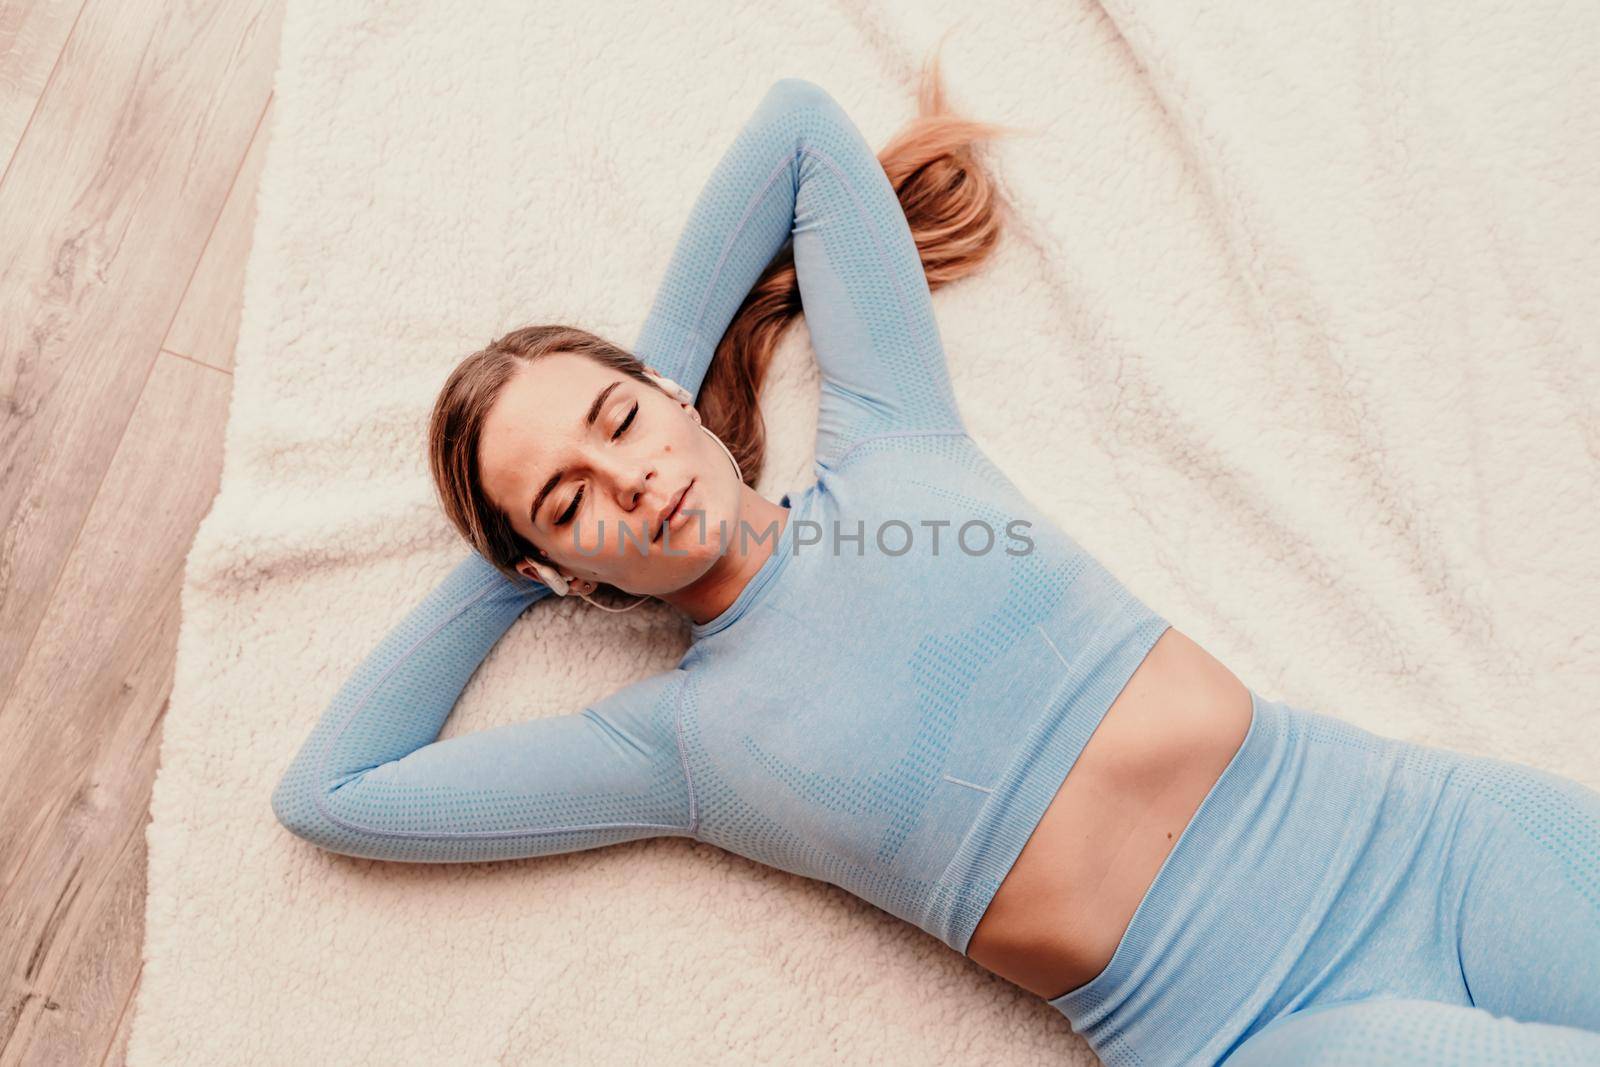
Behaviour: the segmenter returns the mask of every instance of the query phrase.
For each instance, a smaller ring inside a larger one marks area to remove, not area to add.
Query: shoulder
[[[687,673],[681,666],[656,673],[622,686],[603,697],[591,702],[586,709],[587,713],[613,720],[628,720],[638,722],[670,722],[675,716],[678,699],[687,678]]]

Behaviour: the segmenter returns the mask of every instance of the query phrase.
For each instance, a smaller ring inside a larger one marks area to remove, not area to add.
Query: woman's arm
[[[334,698],[271,796],[273,811],[286,829],[323,849],[364,858],[421,862],[459,862],[516,858],[588,849],[639,838],[693,833],[687,781],[676,737],[676,697],[683,673],[669,670],[627,686],[577,713],[531,720],[436,741],[466,684],[491,649],[526,607],[549,592],[542,584],[513,582],[473,551],[361,663]]]
[[[825,464],[865,437],[892,432],[965,431],[953,395],[922,261],[898,198],[876,156],[850,118],[824,89],[804,79],[784,78],[771,86],[713,171],[693,207],[636,344],[636,352],[656,370],[697,393],[717,344],[755,281],[791,237],[805,317],[823,379],[816,452]]]

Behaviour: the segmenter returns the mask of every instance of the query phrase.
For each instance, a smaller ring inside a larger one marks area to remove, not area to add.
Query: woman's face
[[[742,486],[726,454],[683,405],[657,387],[581,356],[560,352],[523,365],[508,382],[486,418],[480,441],[480,475],[489,497],[509,514],[515,529],[547,555],[562,574],[609,584],[636,595],[659,595],[681,589],[703,575],[723,552],[723,538],[736,532]],[[658,522],[687,486],[687,493],[663,537]],[[525,560],[518,568],[529,578],[538,577]]]

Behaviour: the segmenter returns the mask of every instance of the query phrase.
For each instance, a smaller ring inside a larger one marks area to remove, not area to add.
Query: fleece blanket
[[[986,150],[1015,217],[986,269],[934,295],[958,397],[974,436],[1026,491],[1136,592],[1258,690],[1393,736],[1528,762],[1600,787],[1600,551],[1600,299],[1596,4],[1242,5],[1115,0],[881,0],[829,6],[289,1],[245,299],[221,490],[188,555],[176,673],[152,807],[145,963],[128,1053],[130,1064],[730,1062],[1094,1062],[1050,1006],[850,895],[687,839],[656,839],[563,856],[473,865],[382,864],[320,853],[276,824],[268,794],[347,674],[466,551],[440,515],[424,465],[423,428],[432,397],[457,359],[518,324],[569,321],[631,345],[700,183],[774,78],[801,75],[829,89],[877,146],[913,115],[917,69],[941,38],[951,102],[964,114],[1028,128]],[[442,736],[568,711],[674,663],[688,642],[684,620],[659,602],[616,616],[577,601],[544,601],[520,619],[475,675]],[[805,330],[788,335],[764,399],[772,456],[758,488],[773,499],[807,483],[818,386]]]

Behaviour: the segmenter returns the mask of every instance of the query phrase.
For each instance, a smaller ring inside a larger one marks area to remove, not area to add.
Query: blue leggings
[[[1138,908],[1108,966],[1091,981],[1050,1001],[1109,1065],[1224,1064],[1228,1067],[1319,1065],[1600,1064],[1600,792],[1528,766],[1399,741],[1252,693],[1252,722],[1245,741],[1185,829]]]

